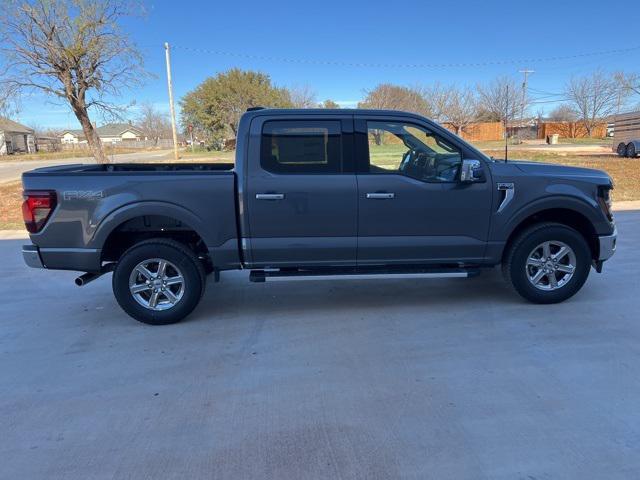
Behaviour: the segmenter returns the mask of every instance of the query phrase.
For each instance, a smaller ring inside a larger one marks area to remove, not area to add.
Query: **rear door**
[[[357,223],[357,189],[353,163],[353,119],[351,115],[306,115],[294,116],[258,116],[252,119],[247,171],[246,198],[249,222],[251,265],[263,267],[341,265],[356,265]]]
[[[487,166],[483,166],[487,181],[480,183],[464,184],[459,182],[460,165],[466,153],[464,144],[452,136],[440,131],[434,127],[406,117],[361,117],[355,116],[359,217],[358,264],[427,264],[432,263],[481,262],[484,258],[489,226],[492,195]]]

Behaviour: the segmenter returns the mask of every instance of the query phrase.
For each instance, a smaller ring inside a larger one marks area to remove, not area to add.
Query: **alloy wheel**
[[[180,301],[184,294],[185,288],[184,276],[177,266],[167,260],[159,258],[153,258],[142,261],[133,269],[129,278],[129,291],[137,303],[148,309],[155,311],[167,310],[173,307]]]
[[[569,282],[575,273],[576,267],[576,255],[572,248],[563,242],[557,241],[545,241],[534,248],[528,256],[525,267],[528,280],[532,285],[538,289],[546,291],[552,291],[561,288]]]

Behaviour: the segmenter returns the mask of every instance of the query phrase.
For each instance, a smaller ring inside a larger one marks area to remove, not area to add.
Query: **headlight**
[[[602,210],[605,214],[608,220],[611,222],[613,221],[613,215],[611,209],[612,204],[611,199],[610,193],[613,188],[612,183],[611,185],[601,186],[598,187],[598,202]]]

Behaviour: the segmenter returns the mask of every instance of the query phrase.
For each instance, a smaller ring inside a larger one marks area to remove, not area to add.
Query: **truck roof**
[[[422,114],[396,110],[372,109],[353,109],[349,108],[339,109],[313,108],[292,108],[288,109],[282,108],[264,108],[257,107],[247,110],[244,115],[250,116],[269,115],[357,115],[391,115],[396,116],[419,117],[424,118]]]

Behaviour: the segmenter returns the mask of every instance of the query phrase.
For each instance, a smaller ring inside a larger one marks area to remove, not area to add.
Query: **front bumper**
[[[617,244],[617,229],[614,229],[614,232],[610,235],[604,235],[598,237],[599,243],[599,261],[604,261],[612,257],[615,252]]]
[[[32,268],[45,268],[40,255],[38,247],[34,245],[23,245],[22,250],[23,258],[26,265]]]

